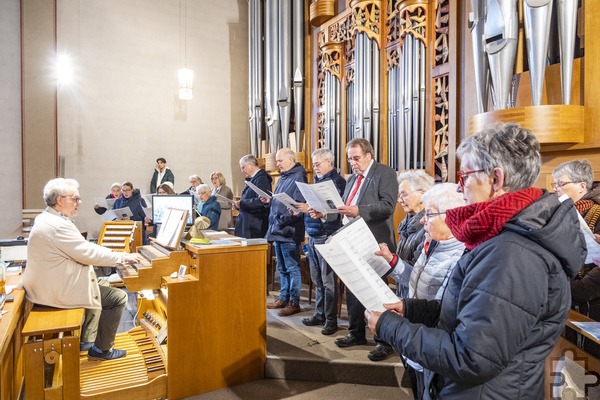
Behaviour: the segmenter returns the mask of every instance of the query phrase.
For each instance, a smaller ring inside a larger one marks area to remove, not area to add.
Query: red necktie
[[[364,177],[362,176],[364,175],[357,175],[357,180],[356,184],[347,199],[345,204],[348,206],[351,205],[352,201],[354,198],[360,187],[362,181]]]

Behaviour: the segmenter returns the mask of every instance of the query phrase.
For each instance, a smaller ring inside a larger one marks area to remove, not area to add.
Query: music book
[[[328,213],[339,213],[337,208],[344,205],[344,203],[335,186],[332,180],[325,181],[310,185],[302,182],[295,182],[309,206],[316,211],[327,214]]]
[[[168,208],[162,221],[161,228],[155,240],[159,244],[171,250],[173,250],[177,248],[181,240],[186,223],[188,214],[188,210],[182,209]]]
[[[272,197],[277,200],[284,204],[287,208],[291,209],[296,212],[300,212],[300,210],[296,205],[297,201],[290,197],[287,193],[283,192],[281,193],[275,194],[274,193]]]
[[[382,278],[391,268],[384,258],[373,253],[379,250],[379,245],[363,219],[358,217],[332,235],[325,244],[315,245],[315,247],[344,283],[354,294],[367,310],[384,311],[383,303],[394,303],[400,301]]]
[[[250,181],[245,181],[246,185],[252,189],[258,196],[267,199],[271,199],[271,195],[265,192],[259,188],[254,184]]]
[[[113,206],[116,200],[115,198],[108,198],[98,197],[94,197],[94,202],[99,206],[108,209],[112,209]]]
[[[594,337],[599,340],[600,340],[600,322],[586,322],[570,321],[570,322]]]
[[[101,216],[102,220],[106,221],[125,220],[129,217],[129,219],[134,215],[129,207],[125,207],[123,208],[111,210],[108,210]]]

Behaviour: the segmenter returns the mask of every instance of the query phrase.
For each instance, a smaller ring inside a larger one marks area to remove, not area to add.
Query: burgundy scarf
[[[463,242],[468,250],[471,250],[480,244],[498,235],[505,224],[514,216],[542,196],[543,190],[536,188],[528,188],[519,191],[506,193],[490,201],[472,204],[462,207],[447,210],[446,215],[446,223],[457,240]]]

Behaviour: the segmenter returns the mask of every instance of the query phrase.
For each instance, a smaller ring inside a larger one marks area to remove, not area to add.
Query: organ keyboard
[[[117,272],[123,281],[128,290],[134,292],[145,290],[159,289],[161,285],[161,277],[169,275],[178,270],[180,265],[189,265],[189,256],[185,250],[170,250],[155,241],[150,245],[137,247],[137,250],[144,258],[143,262],[130,264],[117,265]]]

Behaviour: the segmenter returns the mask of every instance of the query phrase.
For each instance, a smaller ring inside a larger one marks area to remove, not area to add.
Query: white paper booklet
[[[355,219],[350,223],[342,228],[328,239],[327,243],[314,246],[329,264],[344,283],[354,294],[367,310],[384,311],[383,303],[394,303],[399,301],[398,297],[391,290],[381,277],[391,269],[383,257],[373,254],[379,250],[379,245],[363,219],[359,217]]]
[[[274,193],[272,197],[277,200],[284,204],[287,208],[291,209],[296,212],[300,212],[300,210],[296,205],[297,201],[290,197],[287,193],[283,192],[281,193],[275,194]]]
[[[323,213],[338,213],[337,208],[344,205],[344,204],[332,180],[326,181],[310,185],[302,182],[295,182],[309,206],[316,211]]]
[[[107,210],[102,216],[102,220],[107,221],[123,220],[127,217],[132,217],[133,215],[129,207],[124,207],[126,208],[122,208],[113,210]]]
[[[144,214],[145,212],[145,217],[151,220],[153,219],[153,210],[151,206],[149,207],[147,207],[143,208]]]
[[[258,196],[267,199],[271,199],[271,195],[265,192],[259,188],[254,184],[250,181],[245,181],[246,185],[250,187],[254,192],[258,194]]]
[[[216,194],[217,199],[221,201],[223,201],[232,205],[235,204],[235,201],[219,194]]]
[[[100,197],[94,197],[94,203],[101,207],[109,209],[110,208],[106,200],[106,198]]]

